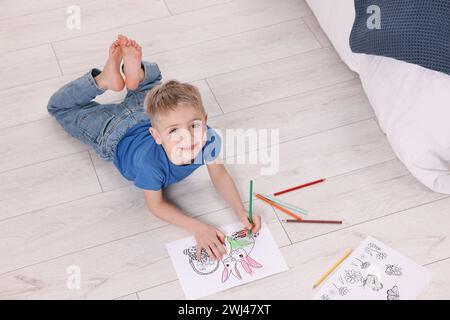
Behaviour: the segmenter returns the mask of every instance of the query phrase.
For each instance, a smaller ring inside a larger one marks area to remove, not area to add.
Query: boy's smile
[[[206,141],[206,135],[207,129],[206,124],[207,116],[194,107],[185,103],[181,103],[154,121],[152,121],[152,126],[149,130],[157,143],[162,145],[170,161],[176,165],[180,165],[191,164],[203,147]]]

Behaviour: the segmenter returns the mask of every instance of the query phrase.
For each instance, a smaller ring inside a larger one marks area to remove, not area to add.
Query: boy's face
[[[175,110],[172,110],[160,117],[155,125],[148,129],[158,144],[162,145],[171,162],[177,165],[190,164],[201,150],[206,140],[207,126],[206,128],[207,115],[203,115],[201,112],[191,105],[187,104],[179,104]]]

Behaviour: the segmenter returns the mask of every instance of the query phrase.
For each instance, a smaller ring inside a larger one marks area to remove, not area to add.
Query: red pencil
[[[303,220],[291,219],[287,219],[282,221],[290,223],[292,222],[295,223],[313,223],[330,224],[342,224],[342,221],[330,220],[307,220],[301,219]]]
[[[289,192],[295,190],[303,188],[316,184],[320,183],[324,181],[325,181],[325,179],[321,179],[319,180],[318,180],[301,185],[284,190],[275,193],[272,195],[276,196]]]

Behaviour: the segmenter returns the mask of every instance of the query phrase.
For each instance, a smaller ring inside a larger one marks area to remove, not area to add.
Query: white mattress
[[[415,65],[389,58],[352,53],[349,44],[349,37],[355,16],[354,5],[354,0],[306,0],[316,16],[320,24],[344,62],[354,71],[359,73],[362,84],[378,118],[379,125],[385,133],[395,153],[415,177],[425,185],[436,192],[450,194],[450,76]]]

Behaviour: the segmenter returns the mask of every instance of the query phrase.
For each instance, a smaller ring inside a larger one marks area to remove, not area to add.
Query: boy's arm
[[[173,224],[190,232],[193,232],[196,227],[200,224],[200,221],[187,216],[184,214],[177,208],[163,199],[162,190],[152,191],[154,190],[144,190],[144,194],[147,206],[152,213],[159,218],[171,224]]]
[[[224,236],[219,230],[198,220],[188,216],[179,209],[167,201],[163,197],[162,190],[152,191],[154,190],[144,190],[144,194],[147,206],[152,213],[160,219],[184,229],[191,233],[195,236],[198,245],[198,249],[205,248],[209,256],[213,258],[220,259],[226,251],[223,245],[224,241],[225,241]],[[197,254],[200,260],[200,250],[198,250]]]
[[[234,182],[232,178],[227,171],[224,165],[219,158],[215,161],[207,164],[208,172],[210,176],[212,182],[216,189],[223,199],[224,199],[237,215],[241,222],[243,222],[247,229],[251,229],[254,233],[258,232],[261,226],[261,223],[259,215],[255,214],[252,215],[253,219],[253,224],[248,223],[248,212],[243,205],[239,194]]]

